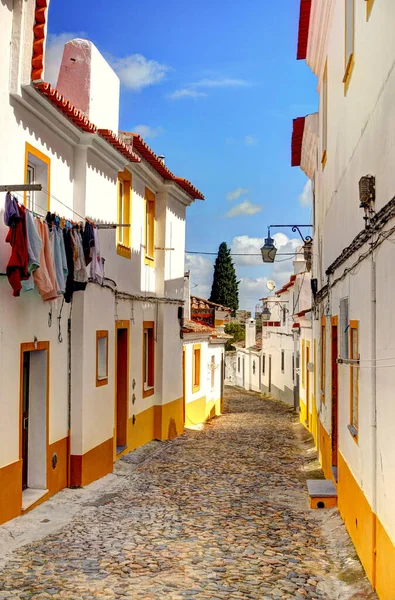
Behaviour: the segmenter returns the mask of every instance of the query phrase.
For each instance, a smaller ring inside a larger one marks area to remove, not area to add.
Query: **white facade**
[[[186,209],[200,194],[188,182],[181,187],[171,173],[164,178],[157,158],[148,148],[143,158],[135,148],[134,153],[118,140],[119,79],[90,41],[68,44],[65,50],[59,83],[61,93],[75,93],[73,115],[80,109],[86,116],[73,121],[63,106],[56,105],[56,95],[47,96],[30,81],[36,74],[40,57],[36,43],[32,63],[33,29],[36,17],[36,1],[1,4],[0,11],[2,60],[0,64],[3,85],[0,92],[0,120],[4,142],[0,148],[0,185],[24,184],[30,165],[43,189],[34,196],[35,211],[43,216],[49,210],[67,218],[77,220],[88,216],[95,223],[119,223],[119,177],[130,180],[130,208],[127,220],[130,225],[127,245],[119,243],[119,229],[99,229],[101,255],[105,260],[103,285],[89,282],[85,291],[74,292],[72,304],[44,303],[35,289],[15,299],[6,277],[0,277],[0,476],[5,483],[0,488],[0,524],[68,485],[84,485],[112,470],[112,463],[117,456],[153,439],[167,439],[183,432],[183,394],[181,325],[179,309],[183,304],[185,232]],[[146,226],[147,194],[154,199],[153,230],[153,256],[147,257]],[[27,354],[30,358],[29,419],[23,416],[23,364]],[[0,218],[0,272],[4,275],[11,247],[4,241],[8,229]],[[145,339],[151,340],[148,352],[150,375],[143,371]],[[22,494],[22,472],[28,456],[28,491]],[[115,129],[115,135],[108,141],[94,128]],[[23,449],[23,428],[29,423],[28,454]],[[71,54],[78,51],[75,72],[68,69]],[[97,357],[100,337],[106,339],[104,357]],[[107,367],[106,377],[98,378],[98,360]],[[45,27],[40,32],[45,50]],[[95,125],[87,131],[86,118]],[[22,192],[18,197],[21,204],[25,200]],[[38,380],[43,381],[43,389],[39,391]]]
[[[390,316],[395,283],[392,266],[393,258],[392,229],[394,225],[392,204],[395,193],[395,141],[392,124],[395,118],[395,42],[393,34],[395,23],[395,4],[390,0],[345,3],[341,0],[332,0],[324,5],[318,0],[313,0],[308,28],[307,62],[317,76],[320,98],[317,135],[313,136],[309,125],[303,137],[302,157],[315,152],[316,160],[314,172],[309,172],[314,187],[314,225],[313,278],[317,279],[317,293],[313,323],[313,341],[317,356],[314,392],[315,402],[310,403],[306,420],[314,430],[315,412],[319,419],[315,433],[325,475],[337,482],[339,508],[367,573],[380,598],[391,600],[395,595],[395,578],[392,567],[395,561],[395,519],[393,509],[395,490],[395,458],[392,425],[395,420],[395,408],[392,400],[395,381],[395,324]],[[375,200],[366,211],[360,205],[359,181],[367,175],[375,176]],[[375,233],[366,229],[370,221],[374,225]]]

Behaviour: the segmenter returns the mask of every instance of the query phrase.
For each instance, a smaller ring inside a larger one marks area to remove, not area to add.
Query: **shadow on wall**
[[[178,435],[175,419],[173,418],[171,418],[169,423],[168,432],[168,439],[173,439],[177,437]]]

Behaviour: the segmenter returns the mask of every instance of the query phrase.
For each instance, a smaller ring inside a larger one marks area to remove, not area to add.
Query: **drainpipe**
[[[69,316],[68,320],[67,335],[67,342],[68,346],[67,348],[68,354],[67,358],[68,372],[67,388],[68,408],[68,427],[67,450],[67,487],[70,487],[71,477],[70,478],[71,464],[71,355],[71,320],[72,304],[71,304]]]
[[[371,247],[372,245],[371,274],[372,281],[371,292],[371,313],[372,325],[371,330],[372,362],[371,385],[372,407],[372,473],[373,495],[372,501],[373,523],[373,565],[372,580],[373,588],[376,589],[376,553],[377,531],[377,452],[377,391],[376,387],[377,377],[377,352],[376,348],[377,334],[376,330],[377,326],[376,322],[377,316],[376,264],[373,247],[375,242],[372,240]]]

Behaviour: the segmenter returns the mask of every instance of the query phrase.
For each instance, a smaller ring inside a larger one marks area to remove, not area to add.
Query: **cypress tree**
[[[222,242],[219,247],[218,255],[215,262],[212,288],[209,300],[222,305],[233,310],[233,313],[238,309],[239,305],[238,290],[239,282],[237,281],[235,269],[231,255],[231,249],[227,246],[226,242]]]

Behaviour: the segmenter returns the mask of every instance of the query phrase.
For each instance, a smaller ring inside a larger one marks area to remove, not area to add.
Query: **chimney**
[[[163,155],[159,155],[158,158],[163,165],[165,165],[165,156]]]
[[[184,302],[185,300],[184,308],[184,318],[190,320],[191,318],[191,311],[190,290],[190,271],[187,271],[184,275]]]
[[[250,318],[251,319],[248,319],[245,326],[246,330],[245,341],[245,348],[249,348],[256,345],[256,323],[254,319]]]
[[[77,108],[82,111],[89,120],[99,128],[111,130],[117,133],[119,125],[120,80],[116,74],[95,46],[88,40],[77,38],[66,43],[64,47],[63,56],[57,84],[58,91]]]

